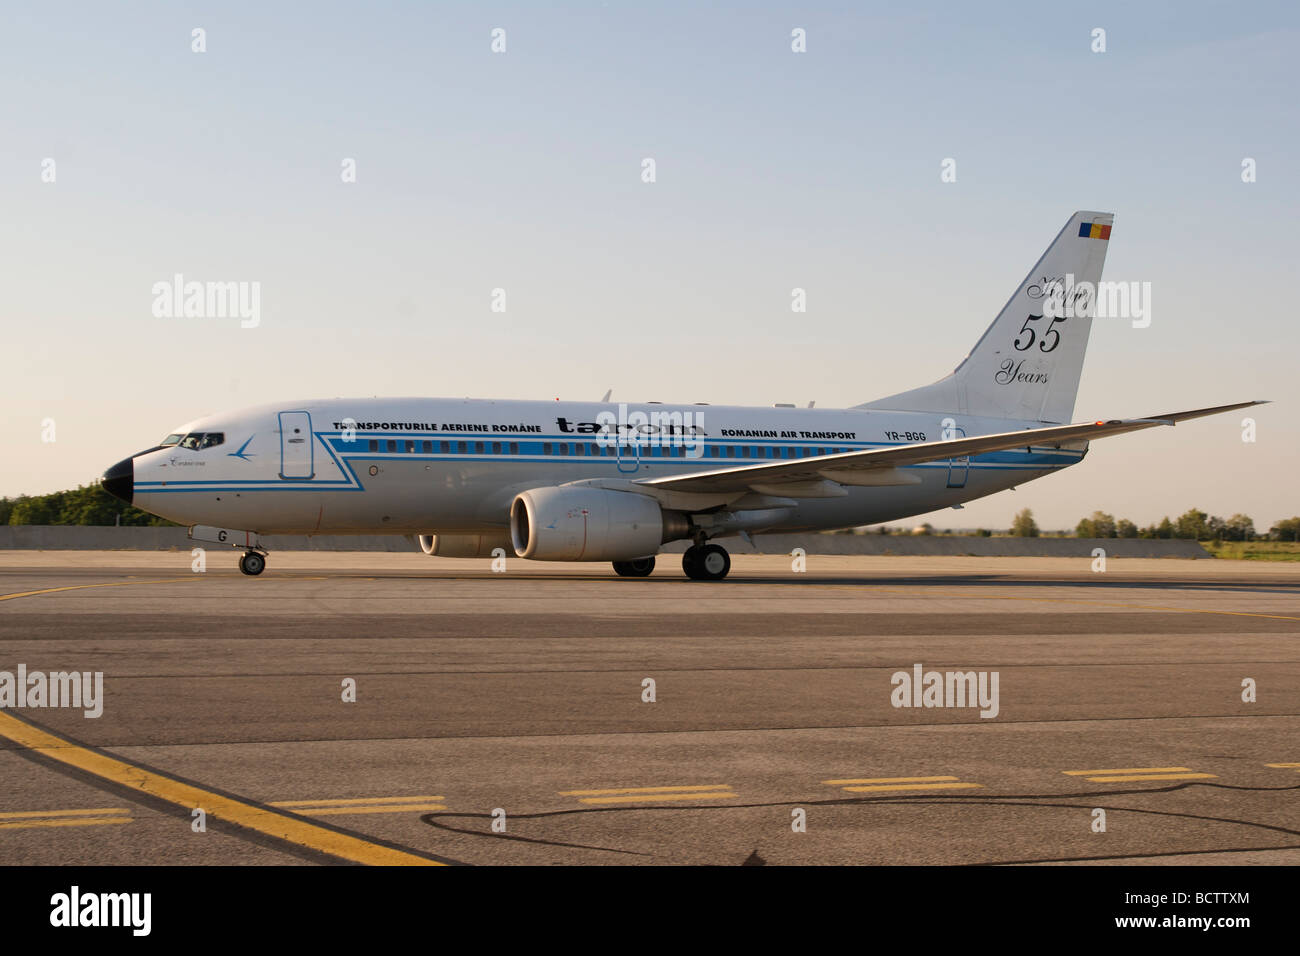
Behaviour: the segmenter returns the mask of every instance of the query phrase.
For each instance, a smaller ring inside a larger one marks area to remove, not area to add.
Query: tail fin
[[[1082,211],[1073,215],[956,371],[936,383],[861,405],[856,407],[951,413],[1063,423],[1071,420],[1114,214]]]

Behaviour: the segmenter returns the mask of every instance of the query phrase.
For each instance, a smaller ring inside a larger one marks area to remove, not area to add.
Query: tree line
[[[15,525],[82,525],[169,526],[173,523],[126,504],[110,495],[98,483],[76,489],[35,496],[22,495],[15,498],[0,498],[0,524]]]
[[[1226,519],[1192,508],[1173,520],[1166,516],[1158,522],[1141,528],[1126,518],[1117,519],[1109,513],[1097,511],[1079,521],[1074,530],[1075,537],[1091,538],[1189,539],[1203,541],[1250,541],[1264,539],[1283,541],[1300,541],[1300,516],[1285,519],[1270,527],[1266,533],[1258,533],[1250,516],[1238,513]],[[1015,536],[1035,537],[1041,534],[1029,508],[1016,513],[1010,533]]]

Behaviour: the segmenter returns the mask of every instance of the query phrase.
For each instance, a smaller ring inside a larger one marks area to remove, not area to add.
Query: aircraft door
[[[279,476],[283,479],[296,480],[308,480],[314,477],[314,440],[309,413],[303,411],[279,412],[281,456],[281,464]]]
[[[619,472],[627,474],[635,473],[639,468],[639,447],[638,443],[620,440],[617,444],[617,464]]]
[[[948,463],[947,488],[964,488],[967,482],[970,465],[970,455],[949,459]],[[944,419],[942,437],[946,440],[953,440],[966,437],[965,429],[955,425],[951,419]]]

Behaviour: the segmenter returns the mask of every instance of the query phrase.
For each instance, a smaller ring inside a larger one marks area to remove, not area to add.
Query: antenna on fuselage
[[[612,395],[612,388],[608,389],[601,400],[602,403],[606,403],[609,402]]]

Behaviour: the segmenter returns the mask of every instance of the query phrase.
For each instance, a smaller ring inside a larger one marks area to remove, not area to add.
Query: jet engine
[[[510,531],[515,553],[521,558],[557,561],[623,561],[655,555],[663,542],[689,536],[690,524],[684,513],[663,510],[654,498],[634,493],[577,486],[530,489],[518,494],[512,502],[510,514]]]

